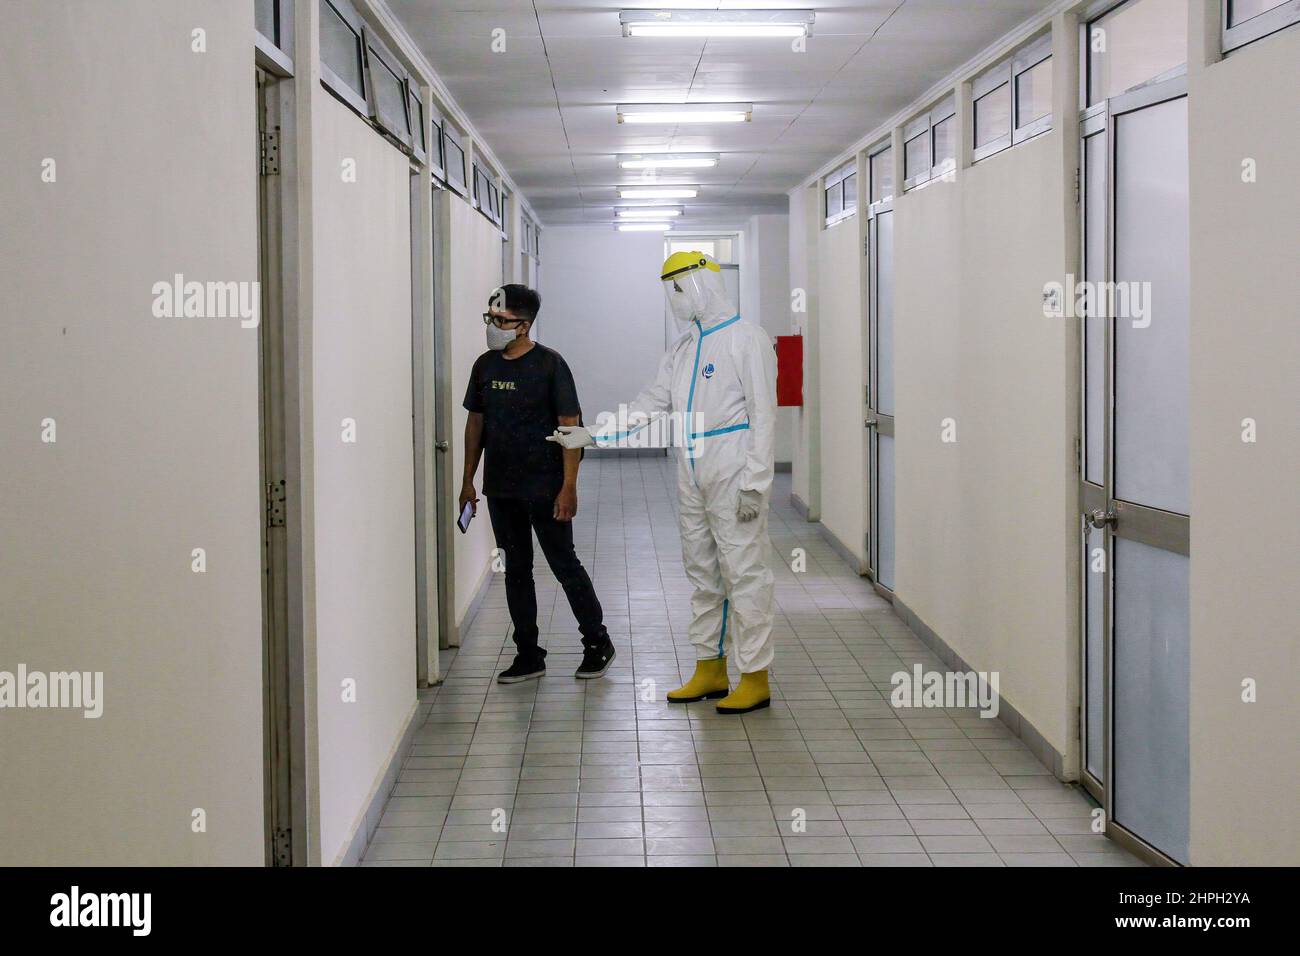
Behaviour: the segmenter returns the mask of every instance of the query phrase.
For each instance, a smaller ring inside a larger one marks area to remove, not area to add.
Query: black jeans
[[[578,623],[584,646],[598,647],[608,640],[601,607],[590,578],[575,553],[571,522],[558,521],[553,516],[553,498],[535,500],[487,497],[490,518],[497,545],[504,554],[507,601],[514,629],[514,641],[519,655],[541,663],[547,652],[538,645],[537,604],[533,576],[533,535],[534,531],[548,565],[563,589]]]

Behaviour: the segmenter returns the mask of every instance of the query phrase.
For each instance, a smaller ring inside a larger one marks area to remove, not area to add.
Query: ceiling
[[[619,184],[642,184],[641,173],[617,168],[618,153],[693,151],[723,153],[716,168],[661,173],[656,182],[700,184],[699,198],[688,201],[679,226],[739,227],[753,213],[786,210],[786,192],[1000,37],[1052,4],[1053,0],[803,0],[660,0],[653,2],[583,0],[387,0],[390,6],[545,225],[611,222]],[[622,8],[814,8],[817,17],[805,53],[793,53],[789,40],[623,38],[618,15]],[[616,103],[753,102],[752,123],[666,126],[616,124]],[[505,52],[492,52],[494,30],[504,30]]]

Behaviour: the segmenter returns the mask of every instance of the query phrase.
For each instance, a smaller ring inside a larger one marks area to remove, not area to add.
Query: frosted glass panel
[[[379,117],[386,127],[399,133],[410,132],[405,110],[406,104],[406,95],[402,80],[371,52],[371,76],[374,83]]]
[[[1098,296],[1090,295],[1088,301],[1088,316],[1085,320],[1085,479],[1099,485],[1104,485],[1105,436],[1105,320],[1101,316],[1101,303]],[[1107,168],[1106,135],[1102,133],[1087,138],[1085,145],[1086,229],[1085,250],[1085,279],[1098,289],[1105,280],[1105,227],[1107,212]]]
[[[1228,26],[1236,26],[1265,12],[1283,5],[1288,0],[1231,0],[1231,13]]]
[[[254,7],[255,28],[264,37],[277,44],[279,40],[275,27],[275,0],[256,0]]]
[[[839,215],[843,210],[843,182],[827,187],[825,194],[825,218],[828,220]]]
[[[1189,281],[1187,107],[1185,97],[1117,117],[1116,124],[1116,154],[1115,496],[1132,502],[1187,515],[1189,507],[1188,412],[1189,392]]]
[[[1105,564],[1098,564],[1097,549],[1104,549],[1104,531],[1090,528],[1085,540],[1084,566],[1086,575],[1085,695],[1086,747],[1086,766],[1095,778],[1104,782],[1104,613]],[[1101,561],[1107,560],[1103,551]]]
[[[1089,103],[1093,104],[1141,85],[1173,69],[1186,62],[1188,43],[1188,0],[1131,0],[1089,25]]]
[[[893,181],[893,167],[892,146],[870,157],[871,203],[894,197]]]
[[[423,105],[414,89],[409,89],[408,94],[408,110],[415,144],[422,150],[426,148],[426,125],[423,118]]]
[[[1009,136],[1011,132],[1011,87],[1009,83],[1001,85],[975,101],[973,111],[975,132],[974,137],[975,148],[983,147],[1002,137]]]
[[[1050,113],[1052,108],[1052,60],[1048,58],[1018,76],[1015,81],[1016,91],[1017,127],[1022,127],[1037,119]]]
[[[1189,814],[1189,558],[1122,538],[1116,538],[1114,561],[1114,768],[1110,785],[1114,795],[1115,820],[1179,862],[1187,863]]]
[[[877,435],[877,509],[875,528],[877,553],[876,568],[878,583],[892,590],[894,586],[895,562],[895,501],[894,440],[891,436]]]
[[[876,247],[877,269],[874,277],[877,297],[875,370],[877,380],[876,409],[884,414],[894,415],[894,379],[893,356],[894,299],[893,292],[894,276],[893,261],[892,212],[876,216]]]
[[[320,58],[342,81],[360,96],[364,94],[360,37],[345,23],[328,3],[322,3],[320,10]]]
[[[904,159],[905,163],[905,178],[910,179],[922,173],[927,172],[930,166],[930,135],[928,131],[905,143]]]
[[[956,128],[955,117],[951,117],[936,124],[933,128],[934,145],[933,150],[934,156],[933,165],[936,169],[945,168],[955,162],[956,148]]]

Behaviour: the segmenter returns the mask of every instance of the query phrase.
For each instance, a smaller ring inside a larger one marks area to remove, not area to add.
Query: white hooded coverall
[[[677,413],[685,423],[684,446],[676,450],[680,534],[686,575],[694,587],[689,635],[700,660],[722,656],[730,639],[741,674],[766,670],[772,661],[774,579],[768,556],[768,508],[773,476],[775,411],[775,357],[771,340],[762,329],[735,316],[721,315],[692,319],[686,332],[676,340],[662,359],[655,380],[628,407],[629,416]],[[760,492],[763,502],[757,518],[744,523],[737,519],[741,490]],[[632,432],[616,432],[612,423],[594,434],[597,445],[611,446]]]

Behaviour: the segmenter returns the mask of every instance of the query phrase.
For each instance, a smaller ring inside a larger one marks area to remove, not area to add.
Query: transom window
[[[973,81],[971,86],[973,127],[971,135],[972,158],[975,162],[1048,131],[1052,128],[1053,72],[1051,37],[1050,33],[1024,47],[1006,60],[987,70]]]
[[[856,161],[851,159],[826,177],[824,183],[824,218],[827,225],[833,224],[856,213],[857,183]]]
[[[949,95],[927,113],[913,120],[904,127],[904,191],[909,190],[945,175],[956,168],[956,109],[954,96]]]

